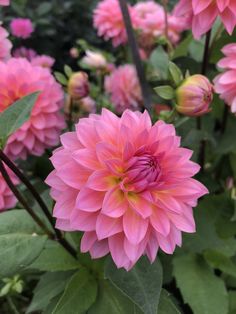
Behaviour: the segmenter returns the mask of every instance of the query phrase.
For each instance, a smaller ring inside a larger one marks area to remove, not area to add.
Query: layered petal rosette
[[[0,171],[0,212],[1,212],[14,207],[16,205],[17,201],[15,197],[5,181]],[[18,184],[19,182],[18,180],[11,170],[5,165],[4,166],[10,178],[14,184]]]
[[[225,57],[221,59],[218,63],[218,67],[222,68],[224,72],[220,74],[215,78],[214,82],[215,86],[215,90],[219,95],[220,93],[220,98],[222,99],[231,107],[231,111],[236,114],[236,45],[234,42],[233,44],[229,44],[225,46],[222,50],[223,54],[224,52]]]
[[[197,205],[197,199],[207,193],[207,189],[199,182],[190,178],[198,172],[200,167],[190,160],[193,151],[180,147],[180,138],[176,136],[174,127],[159,120],[153,127],[148,112],[143,113],[126,110],[120,119],[108,110],[103,109],[102,114],[98,115],[91,114],[88,118],[82,118],[76,126],[76,131],[67,133],[61,136],[62,147],[56,150],[51,159],[55,169],[48,177],[46,183],[52,187],[51,194],[56,202],[53,213],[57,220],[56,227],[62,230],[71,231],[75,230],[84,232],[81,243],[81,252],[90,252],[92,258],[98,258],[110,253],[117,267],[123,267],[128,270],[137,262],[141,255],[147,255],[151,262],[155,260],[159,247],[168,254],[172,254],[175,249],[176,245],[181,246],[181,232],[195,232],[195,225],[192,208]]]
[[[40,93],[32,111],[30,119],[18,130],[12,134],[8,140],[5,150],[9,157],[13,159],[26,159],[28,154],[39,156],[43,154],[46,148],[52,147],[58,144],[61,131],[65,125],[63,116],[60,112],[63,102],[63,94],[62,89],[48,70],[39,66],[33,66],[30,62],[25,59],[17,58],[13,58],[5,63],[0,62],[0,112],[2,112],[16,101],[25,96],[38,90]]]
[[[175,9],[175,14],[178,16],[184,16],[188,17],[192,30],[194,36],[197,40],[204,34],[209,31],[212,27],[218,16],[223,22],[224,26],[229,34],[232,34],[236,24],[236,0],[180,0]]]

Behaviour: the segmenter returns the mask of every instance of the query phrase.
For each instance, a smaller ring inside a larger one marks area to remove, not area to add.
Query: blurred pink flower
[[[96,103],[94,99],[93,99],[89,96],[86,97],[81,99],[80,102],[80,107],[82,110],[83,111],[87,113],[95,113],[96,111]]]
[[[20,47],[14,50],[12,54],[14,58],[25,58],[29,61],[32,61],[37,55],[36,51],[32,49],[24,47],[23,45],[22,47]]]
[[[127,42],[127,36],[123,20],[121,11],[118,0],[101,0],[94,11],[93,18],[93,22],[94,26],[97,30],[99,36],[104,38],[106,40],[112,40],[113,47],[116,47]],[[136,17],[133,8],[129,6],[129,11],[133,25],[134,27],[136,23]]]
[[[180,146],[180,138],[176,136],[174,126],[158,121],[153,127],[148,112],[143,113],[126,110],[120,118],[104,108],[101,115],[92,114],[89,118],[81,119],[76,126],[76,131],[63,134],[61,138],[62,147],[56,150],[51,159],[55,169],[48,177],[46,183],[52,187],[51,194],[56,202],[53,213],[57,220],[56,227],[62,230],[84,232],[81,243],[81,252],[90,252],[92,258],[100,258],[110,252],[113,259],[118,268],[123,267],[127,270],[131,269],[142,255],[147,255],[151,263],[155,260],[159,247],[168,254],[172,254],[176,246],[181,246],[181,231],[188,232],[195,232],[195,225],[192,208],[197,205],[197,199],[208,192],[202,184],[190,177],[198,173],[200,166],[189,160],[193,152]]]
[[[101,69],[105,69],[107,66],[107,61],[105,57],[104,57],[102,53],[97,52],[89,50],[86,50],[85,52],[86,54],[82,59],[81,61],[86,65],[92,68]]]
[[[2,176],[1,171],[0,173],[0,212],[14,207],[16,205],[17,201],[15,197]],[[16,177],[9,168],[5,165],[4,166],[8,174],[12,181],[15,185],[19,183],[18,179]]]
[[[122,113],[126,109],[137,110],[140,106],[142,102],[142,97],[141,90],[138,79],[135,67],[132,65],[128,64],[126,65],[120,66],[116,69],[108,76],[105,79],[105,89],[107,93],[111,95],[111,101],[113,104],[117,113]]]
[[[5,150],[9,157],[13,159],[26,159],[28,154],[39,156],[43,154],[45,149],[52,147],[58,144],[60,132],[65,127],[64,118],[60,113],[60,109],[63,104],[63,94],[62,90],[48,70],[37,66],[32,66],[30,62],[25,59],[13,58],[6,62],[7,63],[0,62],[0,112],[2,112],[14,102],[24,96],[36,91],[40,91],[41,92],[32,111],[30,119],[8,139],[7,145]]]
[[[34,30],[34,28],[30,19],[24,18],[17,18],[13,19],[10,25],[12,35],[13,35],[16,37],[25,39],[29,38]]]
[[[10,58],[11,55],[10,54],[12,46],[12,44],[7,37],[8,37],[9,34],[8,33],[1,25],[0,27],[0,60],[3,61],[4,61]]]
[[[36,66],[40,66],[42,67],[51,69],[55,62],[55,59],[47,55],[37,55],[39,56],[35,56],[31,61],[32,65]]]
[[[213,99],[213,86],[210,82],[207,77],[197,74],[189,77],[185,79],[177,89],[176,92],[176,102],[177,100],[176,109],[177,111],[187,116],[200,116],[205,114],[210,111],[210,105]]]
[[[176,16],[185,16],[189,18],[191,22],[192,27],[192,31],[195,38],[198,39],[204,34],[208,32],[212,27],[214,23],[218,16],[220,17],[225,27],[229,34],[232,34],[236,24],[236,1],[234,0],[180,0],[176,6],[174,11]]]
[[[8,6],[10,4],[10,0],[0,0],[0,5],[4,6]]]
[[[87,73],[83,72],[84,71],[80,71],[72,74],[68,82],[68,94],[74,99],[80,99],[88,96],[89,92],[89,82]]]
[[[231,108],[232,113],[236,113],[236,45],[234,42],[233,44],[229,44],[225,46],[222,50],[223,54],[224,52],[225,57],[219,61],[218,66],[223,69],[224,69],[224,72],[220,74],[216,77],[214,81],[215,86],[215,90],[219,95],[220,93],[220,98],[224,100]]]

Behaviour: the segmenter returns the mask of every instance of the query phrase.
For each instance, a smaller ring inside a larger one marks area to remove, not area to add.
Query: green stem
[[[13,301],[12,302],[12,298],[9,296],[7,296],[6,299],[10,308],[14,314],[20,314],[20,313],[17,309]]]

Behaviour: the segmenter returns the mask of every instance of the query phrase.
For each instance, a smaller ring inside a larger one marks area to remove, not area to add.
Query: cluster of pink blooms
[[[48,70],[38,66],[33,66],[30,62],[25,59],[19,59],[12,58],[5,63],[0,62],[0,112],[4,111],[4,110],[17,100],[35,91],[40,91],[40,94],[32,111],[30,119],[8,139],[7,145],[5,149],[8,156],[14,159],[20,158],[25,159],[28,154],[39,156],[42,155],[45,149],[57,145],[61,131],[65,125],[63,117],[60,113],[60,109],[63,104],[63,93],[61,87],[55,80]]]
[[[110,253],[117,266],[130,270],[138,259],[145,253],[153,263],[159,248],[168,254],[172,254],[176,246],[181,246],[181,231],[188,232],[195,232],[195,226],[192,208],[196,206],[198,198],[207,193],[207,189],[199,182],[190,178],[198,172],[200,167],[190,160],[193,151],[180,147],[180,138],[176,136],[174,127],[159,120],[153,127],[148,112],[143,113],[126,110],[120,118],[104,108],[101,115],[91,114],[89,118],[80,119],[75,132],[64,133],[61,137],[62,147],[56,150],[51,159],[55,169],[48,177],[46,181],[52,188],[51,195],[56,201],[53,214],[57,219],[56,227],[62,230],[69,231],[75,230],[84,232],[81,243],[81,252],[90,252],[92,258],[98,258]]]
[[[25,39],[29,38],[34,30],[31,20],[30,20],[26,18],[17,18],[13,19],[10,25],[11,33],[16,37],[20,38]]]
[[[153,1],[147,1],[145,2],[140,2],[133,7],[129,6],[129,11],[134,29],[138,31],[140,39],[141,46],[148,46],[152,45],[155,39],[165,35],[165,30],[166,26],[165,19],[165,12],[163,7]],[[98,30],[98,35],[104,37],[106,40],[111,39],[113,44],[115,47],[121,44],[125,44],[127,41],[127,36],[118,0],[102,0],[98,5],[94,12],[94,27]],[[179,18],[171,14],[168,14],[168,36],[172,43],[175,44],[179,41],[181,32],[186,29],[186,18]]]
[[[223,54],[224,52],[225,57],[219,61],[218,66],[223,69],[224,69],[224,72],[216,77],[214,81],[215,85],[215,91],[220,94],[220,96],[230,107],[231,105],[231,111],[236,114],[236,45],[234,42],[233,44],[229,44],[225,46],[222,50]]]
[[[126,65],[120,66],[112,71],[110,75],[106,77],[105,82],[105,89],[107,93],[111,95],[111,101],[114,106],[117,113],[122,113],[126,109],[138,110],[142,102],[142,97],[141,90],[140,86],[135,67],[132,65],[128,64]]]
[[[8,38],[7,38],[9,34],[8,33],[1,25],[0,27],[0,61],[4,61],[10,58],[10,54],[12,46],[12,45]]]
[[[219,16],[229,34],[232,34],[236,24],[236,0],[180,0],[175,9],[175,14],[178,16],[184,16],[188,18],[195,38],[198,39],[204,34],[209,31],[212,27],[217,18]]]
[[[0,0],[0,5],[4,6],[8,6],[10,4],[10,0]]]
[[[17,201],[12,192],[9,188],[2,175],[0,171],[0,212],[11,208],[15,206],[17,202]],[[9,176],[14,184],[18,184],[18,180],[9,168],[5,165],[4,164],[5,169],[6,169]]]

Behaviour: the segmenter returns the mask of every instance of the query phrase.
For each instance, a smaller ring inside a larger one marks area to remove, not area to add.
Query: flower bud
[[[86,113],[95,113],[96,111],[96,102],[92,98],[88,96],[89,97],[82,98],[80,101],[80,108]]]
[[[79,52],[77,48],[76,47],[72,47],[69,52],[71,57],[75,59],[79,57]]]
[[[210,111],[209,107],[212,101],[213,97],[213,86],[210,82],[205,76],[201,75],[193,75],[184,80],[182,84],[181,84],[176,91],[176,98],[177,100],[176,109],[178,112],[188,116],[200,116]]]
[[[89,87],[88,76],[85,72],[75,72],[70,78],[68,84],[68,92],[70,96],[74,99],[79,99],[88,96],[89,91]]]
[[[86,50],[86,56],[83,57],[82,62],[86,65],[92,68],[98,69],[102,69],[106,68],[107,64],[107,60],[105,58],[101,53],[92,51],[90,50]]]

